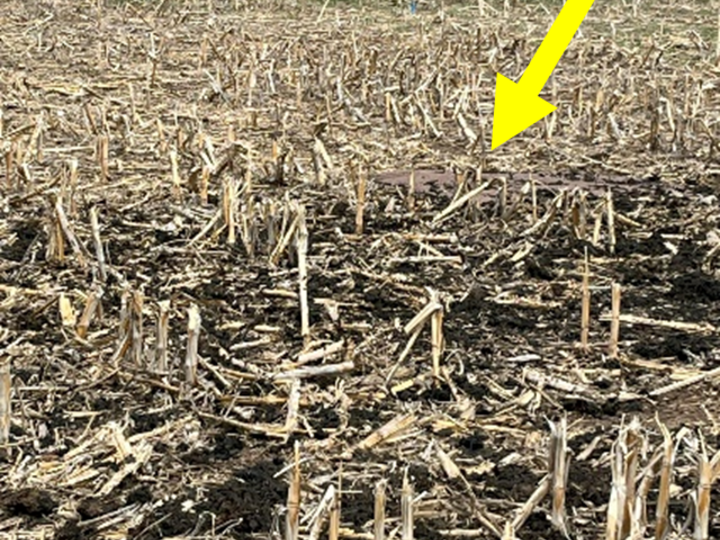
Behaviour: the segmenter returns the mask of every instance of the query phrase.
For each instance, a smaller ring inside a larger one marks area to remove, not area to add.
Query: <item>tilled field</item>
[[[0,9],[0,255],[0,452],[0,536],[11,538],[273,538],[314,537],[373,538],[378,491],[386,490],[384,536],[426,538],[588,539],[653,538],[665,522],[671,538],[712,538],[720,536],[720,494],[712,481],[720,466],[718,376],[720,369],[720,160],[720,71],[716,54],[717,16],[707,3],[694,6],[609,2],[594,6],[542,94],[559,110],[491,154],[489,146],[496,71],[517,81],[557,13],[558,5],[421,3],[416,17],[397,7],[281,2],[8,2]],[[589,299],[589,316],[583,325],[583,298]],[[341,505],[331,512],[332,489]]]

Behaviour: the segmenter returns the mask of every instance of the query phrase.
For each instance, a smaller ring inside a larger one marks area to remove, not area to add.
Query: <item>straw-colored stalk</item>
[[[175,147],[171,148],[169,153],[171,164],[171,172],[172,192],[175,199],[179,200],[181,197],[181,182],[179,172],[179,168],[178,155],[177,151]]]
[[[367,450],[396,435],[412,426],[417,420],[416,416],[412,414],[402,414],[392,419],[369,435],[358,444],[357,448]]]
[[[336,499],[336,491],[334,485],[330,485],[324,493],[312,518],[308,540],[319,540],[323,526],[328,518]]]
[[[37,118],[34,131],[32,133],[28,147],[28,154],[33,155],[36,161],[42,162],[42,135],[44,131],[45,120],[44,119],[45,114],[42,110]]]
[[[321,186],[325,185],[327,181],[327,177],[323,163],[322,151],[324,148],[321,139],[315,138],[313,149],[313,165],[316,177],[316,183]],[[283,163],[279,163],[277,166],[282,167]]]
[[[712,369],[706,370],[699,373],[655,389],[649,392],[649,397],[655,397],[664,395],[678,390],[683,388],[697,384],[702,381],[720,376],[720,366]]]
[[[407,469],[403,477],[403,482],[401,494],[401,540],[413,540],[414,534],[413,501],[413,487],[409,480]]]
[[[617,283],[612,283],[611,290],[611,330],[609,348],[609,354],[611,358],[617,358],[618,354],[618,347],[620,323],[621,286]]]
[[[299,354],[295,365],[296,367],[307,364],[307,363],[323,359],[336,353],[342,350],[346,342],[342,339],[319,349],[314,350]]]
[[[548,464],[552,487],[552,502],[551,521],[555,527],[567,536],[567,529],[565,509],[565,501],[566,487],[569,469],[570,460],[570,456],[567,450],[567,420],[563,417],[559,424],[550,422],[551,433]]]
[[[168,149],[168,143],[167,138],[165,134],[165,130],[164,125],[160,118],[156,118],[156,125],[157,133],[159,144],[159,150],[160,154],[165,154]]]
[[[98,266],[98,272],[101,282],[105,283],[107,276],[105,261],[104,251],[100,235],[97,208],[93,206],[90,210],[90,216],[92,232]]]
[[[241,232],[244,245],[247,253],[250,258],[253,258],[256,250],[256,245],[258,241],[258,231],[257,222],[255,218],[255,206],[252,200],[249,200],[243,207],[240,213],[241,221]]]
[[[425,323],[437,310],[441,310],[442,306],[437,299],[437,297],[434,292],[429,301],[418,314],[405,325],[404,330],[405,334],[413,334],[417,330],[421,329]]]
[[[199,194],[202,204],[208,204],[208,191],[211,168],[205,163],[202,168],[200,177]]]
[[[128,95],[130,106],[130,124],[131,126],[139,122],[139,118],[137,113],[137,109],[134,88],[132,83],[128,82],[127,85]]]
[[[652,487],[654,479],[660,471],[662,463],[662,450],[654,456],[648,465],[646,465],[640,476],[633,508],[633,515],[631,533],[631,538],[644,538],[648,523],[647,514],[647,499]]]
[[[551,486],[551,476],[546,476],[541,482],[526,502],[521,508],[513,519],[511,523],[513,534],[522,527],[522,526],[537,506],[545,497],[550,492]]]
[[[10,359],[6,357],[0,364],[0,445],[4,445],[8,443],[9,439],[11,419],[11,388]]]
[[[576,238],[583,240],[585,239],[587,220],[586,195],[584,191],[580,190],[575,192],[571,209],[573,230]]]
[[[720,465],[720,451],[715,454],[711,460],[708,460],[703,443],[702,451],[698,457],[698,486],[693,498],[695,503],[695,519],[694,540],[709,540],[709,528],[711,493],[712,486],[717,476],[718,468]]]
[[[131,317],[130,312],[131,308],[130,305],[132,293],[128,285],[126,284],[122,292],[120,300],[121,300],[121,304],[119,316],[118,335],[119,340],[122,341],[130,332],[130,319]]]
[[[156,47],[155,39],[155,34],[151,32],[150,37],[150,49],[147,54],[150,59],[151,63],[151,72],[149,78],[149,87],[151,88],[155,86],[157,75],[157,68],[159,59],[159,55],[161,51],[163,43],[163,38],[161,38],[161,42],[159,47]]]
[[[718,10],[717,27],[716,50],[716,65],[720,67],[720,9]]]
[[[327,169],[332,170],[335,168],[333,161],[329,154],[325,145],[319,137],[315,137],[315,147]],[[287,158],[288,152],[286,152],[286,160]]]
[[[550,229],[559,211],[564,207],[567,196],[567,191],[563,188],[553,200],[543,216],[530,227],[521,233],[521,236],[525,237],[537,234],[544,236]]]
[[[632,528],[633,518],[633,505],[635,500],[636,488],[636,479],[639,463],[640,454],[643,444],[643,440],[638,419],[634,419],[625,431],[625,434],[623,447],[625,451],[624,462],[625,489],[624,490],[625,495],[623,511],[622,526],[620,530],[620,538],[625,539],[630,533]]]
[[[288,247],[292,240],[296,236],[299,224],[299,216],[296,215],[295,219],[285,228],[285,218],[283,221],[283,226],[281,230],[286,232],[281,233],[281,238],[271,253],[269,259],[270,266],[275,266],[279,263],[280,256]],[[285,209],[287,212],[287,205]]]
[[[107,134],[103,133],[98,136],[97,145],[97,156],[98,164],[100,168],[101,180],[105,183],[109,178],[109,140]]]
[[[247,162],[245,171],[243,195],[244,199],[244,203],[248,206],[250,206],[252,202],[253,192],[254,194],[253,185],[253,164],[251,156],[251,151],[248,147],[247,156]]]
[[[438,223],[448,218],[451,214],[484,191],[486,189],[492,185],[492,181],[487,181],[453,201],[443,210],[433,218],[433,223]],[[481,173],[478,173],[478,181],[480,178]]]
[[[374,511],[373,534],[373,540],[384,540],[385,536],[385,523],[386,501],[386,494],[387,480],[383,479],[376,484],[374,495]]]
[[[298,416],[300,404],[301,392],[301,380],[296,378],[297,379],[292,379],[287,405],[287,414],[284,428],[285,434],[285,440],[287,441],[292,434],[297,429],[298,423]]]
[[[5,155],[6,182],[7,187],[10,189],[13,187],[13,181],[14,159],[17,149],[17,144],[14,140],[6,150]]]
[[[297,236],[298,271],[299,289],[299,295],[301,315],[301,335],[306,345],[309,343],[310,334],[309,321],[308,292],[307,288],[308,282],[307,264],[308,234],[305,215],[305,208],[301,205],[297,205],[297,215],[298,219]]]
[[[70,328],[74,328],[77,323],[77,318],[71,302],[69,298],[62,291],[59,296],[59,309],[61,317],[61,320],[63,327]]]
[[[442,305],[439,301],[439,295],[434,293],[432,301],[440,305],[441,307],[433,312],[431,318],[431,337],[432,353],[433,369],[432,367],[433,378],[436,380],[440,379],[440,363],[443,347],[443,333],[442,329],[443,319],[443,312]]]
[[[77,217],[77,204],[75,198],[78,182],[78,161],[75,157],[69,160],[69,192],[67,197],[71,216]]]
[[[590,303],[591,297],[589,283],[590,279],[588,251],[586,247],[585,251],[582,290],[581,334],[581,345],[586,351],[588,348],[590,321]]]
[[[61,199],[58,197],[55,204],[55,211],[57,219],[61,229],[71,246],[79,264],[84,269],[87,264],[83,253],[81,245],[76,236],[73,229],[70,224],[63,207]]]
[[[463,478],[462,473],[457,465],[447,453],[436,443],[434,443],[437,456],[442,468],[445,473],[450,479]]]
[[[351,371],[355,368],[355,364],[353,360],[349,360],[333,364],[326,364],[318,366],[309,366],[301,367],[278,373],[272,378],[277,381],[288,381],[294,379],[301,379],[314,377],[318,376],[322,377],[326,377]]]
[[[717,26],[716,46],[715,57],[716,66],[720,67],[720,9],[718,9]]]
[[[602,226],[602,220],[604,208],[606,205],[606,201],[603,201],[596,206],[595,211],[595,220],[593,229],[592,244],[597,247],[599,243]]]
[[[622,511],[624,504],[624,500],[622,460],[622,455],[619,441],[615,441],[611,453],[611,470],[612,476],[611,493],[608,508],[608,512],[606,530],[606,540],[618,540],[618,531],[621,526],[622,516]]]
[[[616,243],[615,222],[614,206],[613,203],[612,193],[611,189],[608,189],[606,197],[607,222],[608,228],[610,253],[614,255]]]
[[[65,242],[61,226],[58,217],[56,213],[52,213],[49,218],[49,229],[48,233],[49,239],[46,249],[46,261],[56,261],[62,263],[65,259]]]
[[[508,206],[507,208],[508,195],[507,178],[504,177],[500,179],[500,184],[498,192],[498,214],[501,219],[506,219]]]
[[[100,301],[104,292],[102,288],[99,286],[91,292],[87,297],[84,309],[79,322],[76,328],[76,332],[79,337],[84,339],[86,337],[88,329],[93,319],[99,311]]]
[[[294,449],[294,463],[290,473],[290,477],[287,501],[286,528],[286,533],[285,540],[297,540],[299,532],[299,517],[301,490],[300,459],[299,442],[295,440]]]
[[[356,218],[356,224],[355,231],[357,235],[362,235],[364,227],[364,212],[366,201],[366,176],[361,168],[358,164],[355,168],[356,171],[355,176],[357,180],[357,195]]]
[[[408,209],[411,213],[415,208],[415,201],[416,179],[416,174],[414,166],[410,172],[408,184],[407,203]]]
[[[390,94],[390,104],[392,115],[393,124],[395,128],[399,127],[402,124],[404,124],[398,105],[394,97]]]
[[[624,443],[623,439],[624,433],[624,429],[622,427],[617,439],[613,444],[611,448],[610,462],[612,478],[610,499],[608,504],[606,528],[606,540],[624,540],[620,533],[623,525],[623,519],[626,496],[625,498]]]
[[[536,183],[535,179],[531,176],[530,179],[531,191],[532,213],[532,223],[534,224],[538,219],[537,191]]]
[[[132,308],[131,304],[132,300],[132,294],[129,288],[125,287],[121,296],[121,303],[118,330],[118,346],[113,357],[113,364],[116,365],[120,360],[126,356],[132,342],[132,328],[131,324],[132,314]]]
[[[338,488],[333,495],[332,505],[330,509],[329,534],[328,536],[329,540],[339,540],[340,536],[341,508],[341,479],[338,482]]]
[[[638,419],[633,419],[630,425],[622,428],[612,448],[611,455],[612,485],[608,513],[606,533],[606,540],[626,540],[631,530],[634,516],[633,507],[635,501],[636,485],[636,477],[638,466],[639,455],[644,442]]]
[[[187,349],[185,363],[185,374],[186,382],[192,386],[197,385],[198,346],[201,322],[201,318],[198,306],[193,303],[188,310],[188,336]]]
[[[157,320],[156,351],[155,359],[156,365],[156,370],[161,373],[168,373],[168,328],[170,308],[170,302],[167,300],[158,302]]]
[[[474,146],[477,142],[478,136],[470,126],[465,118],[462,113],[457,113],[457,121],[463,134],[468,141],[469,146]]]
[[[132,346],[132,354],[135,364],[139,367],[143,365],[143,316],[142,312],[144,301],[144,293],[140,290],[133,291],[132,300],[131,318]]]
[[[208,38],[207,34],[203,34],[203,37],[201,43],[200,52],[198,56],[198,62],[197,67],[200,68],[206,64],[207,60],[208,42]]]
[[[517,537],[515,535],[515,529],[512,522],[506,522],[502,537],[502,540],[517,540]]]
[[[397,361],[388,373],[385,379],[385,384],[389,385],[395,374],[397,370],[409,354],[412,348],[420,334],[423,327],[418,326],[413,333],[409,339],[405,347],[401,353]]]
[[[235,209],[236,207],[236,192],[234,179],[226,179],[223,183],[223,214],[228,232],[227,243],[231,245],[235,245],[236,239]]]
[[[663,435],[663,451],[660,482],[656,512],[655,540],[664,540],[669,532],[669,512],[670,490],[673,472],[674,452],[673,441],[667,428],[656,416],[656,421]]]
[[[254,58],[250,63],[248,76],[247,81],[247,96],[246,107],[250,108],[253,107],[253,91],[257,85],[256,64]],[[302,91],[300,78],[298,78],[297,85],[297,99],[298,101],[297,104],[299,108],[301,105]]]

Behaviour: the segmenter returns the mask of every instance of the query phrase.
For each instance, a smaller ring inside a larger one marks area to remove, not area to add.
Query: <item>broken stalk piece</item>
[[[201,319],[197,304],[191,304],[188,310],[188,339],[185,366],[185,375],[186,381],[191,387],[197,384],[198,347]]]

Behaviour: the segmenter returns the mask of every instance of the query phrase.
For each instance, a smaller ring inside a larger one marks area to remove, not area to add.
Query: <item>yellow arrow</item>
[[[595,0],[567,0],[539,48],[518,83],[514,82],[498,73],[496,83],[495,102],[491,149],[495,149],[556,109],[556,107],[538,96],[591,7]]]

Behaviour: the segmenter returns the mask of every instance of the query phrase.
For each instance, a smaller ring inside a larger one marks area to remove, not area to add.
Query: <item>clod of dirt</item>
[[[521,533],[538,540],[565,540],[566,537],[559,531],[554,529],[548,517],[537,511],[530,515],[524,525]]]
[[[97,531],[95,527],[79,527],[75,521],[71,521],[62,526],[54,535],[55,540],[89,540],[97,538]]]
[[[432,538],[444,538],[439,531],[448,530],[452,528],[444,519],[418,519],[414,526],[414,535],[419,538],[431,539]]]
[[[152,501],[152,493],[150,489],[147,485],[141,485],[132,491],[128,494],[126,500],[126,504],[142,504],[147,503]]]
[[[567,491],[567,505],[572,508],[579,507],[584,507],[586,502],[592,503],[596,508],[606,504],[609,498],[609,491],[608,486],[612,480],[609,469],[599,470],[588,463],[578,461],[572,464],[569,474],[569,488]],[[607,481],[600,480],[604,477]]]
[[[672,286],[672,295],[677,299],[692,302],[696,301],[708,303],[720,301],[720,281],[704,274],[701,271],[682,274],[673,279]]]
[[[190,508],[186,508],[186,501],[196,499],[190,494],[181,495],[167,502],[146,516],[141,525],[132,531],[129,537],[135,540],[151,540],[186,534],[193,529],[198,536],[211,526],[211,521],[205,522],[204,516],[213,513],[216,525],[231,522],[238,523],[232,529],[222,533],[232,538],[244,538],[253,533],[268,533],[272,527],[274,507],[284,504],[288,489],[282,479],[274,478],[275,473],[284,465],[278,460],[260,462],[251,467],[237,471],[234,477],[219,485],[208,486],[207,497]]]
[[[116,497],[109,496],[102,498],[91,498],[85,499],[78,504],[77,511],[83,520],[88,520],[96,518],[118,509],[122,506],[121,501]]]
[[[458,445],[465,457],[475,457],[482,454],[485,447],[485,443],[488,437],[481,433],[477,432],[468,435],[462,438],[458,441]]]
[[[515,501],[526,501],[534,491],[540,476],[535,474],[526,467],[516,464],[496,468],[492,477],[488,479],[487,489],[489,493],[498,494],[502,494],[510,498]]]
[[[634,353],[642,357],[650,359],[668,357],[674,357],[684,363],[693,363],[695,357],[708,353],[712,348],[710,343],[703,337],[689,336],[685,334],[678,332],[667,331],[662,333],[658,332],[656,338],[651,341],[641,342],[634,344],[632,348]]]
[[[342,505],[342,521],[358,528],[374,519],[374,497],[371,489],[366,486],[358,486],[343,494]]]
[[[221,523],[241,519],[241,523],[235,528],[234,532],[241,533],[266,533],[270,531],[273,519],[273,513],[275,506],[284,504],[287,494],[287,488],[284,481],[273,476],[282,464],[271,462],[261,462],[252,467],[239,471],[235,477],[209,491],[207,501],[200,505],[201,509],[213,512],[216,516],[216,522]]]
[[[57,508],[58,504],[48,491],[43,490],[36,488],[24,488],[16,491],[6,492],[0,497],[1,503],[5,511],[13,515],[23,515],[38,518],[45,517],[51,514]]]

